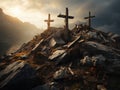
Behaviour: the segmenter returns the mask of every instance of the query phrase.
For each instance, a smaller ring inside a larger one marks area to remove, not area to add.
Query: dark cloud
[[[92,21],[93,28],[94,27],[97,29],[102,30],[108,32],[112,32],[120,34],[119,26],[120,22],[120,18],[119,20],[120,14],[120,4],[119,6],[120,0],[75,0],[75,2],[73,2],[69,5],[71,5],[70,7],[72,11],[70,12],[75,15],[75,19],[76,18],[74,22],[78,22],[78,20],[83,20],[79,22],[83,22],[86,20],[82,19],[86,16],[88,16],[88,12],[91,11],[94,16],[95,14],[96,18],[92,19],[93,23]],[[68,2],[70,3],[71,0]]]
[[[120,22],[120,18],[119,20],[120,14],[120,8],[119,10],[120,7],[119,2],[120,4],[120,0],[108,0],[110,1],[106,0],[105,1],[101,1],[101,3],[95,2],[89,5],[89,8],[93,9],[95,4],[95,9],[97,10],[92,11],[94,12],[95,11],[96,17],[97,18],[93,19],[93,24],[96,28],[101,29],[105,30],[104,31],[117,33],[120,34],[119,26]]]

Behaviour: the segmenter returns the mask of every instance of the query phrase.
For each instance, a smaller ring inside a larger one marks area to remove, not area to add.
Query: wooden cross
[[[91,16],[91,12],[89,12],[89,16],[84,18],[84,19],[88,19],[88,24],[90,30],[91,27],[91,18],[94,18],[96,16]]]
[[[66,10],[66,15],[59,14],[58,17],[63,18],[65,18],[65,29],[68,30],[69,30],[69,24],[68,19],[73,19],[74,17],[73,16],[69,16],[69,11],[67,7]]]
[[[50,23],[55,21],[53,20],[51,20],[50,15],[49,13],[48,15],[48,20],[43,20],[46,22],[47,22],[48,27],[47,28],[49,31],[50,29]]]

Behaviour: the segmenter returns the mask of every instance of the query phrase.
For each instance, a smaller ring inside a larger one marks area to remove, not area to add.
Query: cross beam
[[[95,17],[96,16],[91,16],[91,12],[89,12],[89,16],[84,18],[84,19],[88,19],[88,24],[90,30],[91,27],[91,19]]]
[[[69,11],[67,7],[66,10],[66,15],[59,14],[58,17],[63,18],[65,18],[65,26],[66,30],[69,30],[69,24],[68,19],[73,19],[74,17],[73,16],[69,16]]]
[[[50,30],[50,23],[55,21],[53,19],[52,21],[49,13],[48,16],[48,20],[45,20],[43,21],[47,22],[47,29]]]

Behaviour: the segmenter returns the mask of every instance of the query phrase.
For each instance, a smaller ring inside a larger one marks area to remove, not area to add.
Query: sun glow
[[[44,13],[40,11],[32,10],[27,10],[20,6],[15,6],[7,9],[5,9],[5,12],[9,15],[17,18],[23,22],[28,22],[32,24],[33,24],[39,28],[43,30],[44,29],[46,29],[47,25],[47,23],[43,21],[46,20],[48,17],[48,13]],[[53,17],[58,18],[56,16],[52,15],[52,19]],[[57,24],[54,25],[54,23],[52,23],[52,26],[57,26],[55,25]]]
[[[11,10],[11,14],[14,14],[12,15],[16,17],[20,16],[21,12],[22,13],[19,7],[14,7],[16,8],[11,8],[10,12]]]

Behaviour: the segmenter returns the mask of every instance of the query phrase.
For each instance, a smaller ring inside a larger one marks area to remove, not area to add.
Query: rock
[[[61,67],[58,71],[55,72],[54,76],[53,76],[55,80],[64,79],[69,77],[75,74],[73,72],[70,68],[65,67]]]
[[[52,60],[64,54],[65,52],[65,50],[56,50],[56,52],[55,50],[51,56],[49,56],[50,61],[51,60]]]
[[[59,57],[57,59],[55,62],[56,62],[56,65],[58,65],[62,63],[62,64],[67,62],[70,61],[66,58],[68,53],[66,52],[64,53]]]
[[[83,49],[85,46],[85,49],[89,52],[91,52],[91,54],[103,54],[105,57],[110,58],[110,59],[115,57],[116,58],[120,58],[120,54],[119,54],[116,52],[110,47],[96,42],[90,41],[83,43],[83,46],[84,44]]]
[[[28,59],[28,55],[26,54],[23,55],[18,58],[22,60]]]
[[[97,56],[88,57],[90,56],[85,56],[84,59],[81,59],[80,62],[82,65],[91,66],[100,66],[98,65],[103,66],[105,66],[105,62],[106,58],[102,55],[95,55]]]
[[[61,90],[57,88],[56,89],[54,82],[50,82],[52,83],[49,83],[42,85],[36,87],[31,90]]]
[[[22,45],[20,49],[11,56],[10,55],[10,59],[6,57],[3,58],[2,63],[0,63],[0,90],[54,90],[79,90],[77,89],[86,90],[107,90],[107,88],[110,88],[110,90],[114,90],[115,86],[119,87],[119,83],[120,79],[119,80],[120,70],[120,49],[119,51],[120,44],[119,46],[120,37],[117,35],[111,34],[107,34],[101,31],[95,30],[91,28],[91,30],[87,30],[86,25],[85,27],[81,25],[80,29],[77,26],[73,29],[77,29],[75,31],[65,30],[62,28],[50,28],[50,30],[46,30],[40,35],[35,36],[31,41],[27,43]],[[24,61],[16,61],[20,59]],[[24,59],[28,59],[26,61],[26,63]],[[42,79],[43,83],[41,81]]]
[[[51,39],[49,43],[50,47],[58,46],[66,44],[65,43],[65,41],[60,38],[51,38]]]
[[[104,85],[97,85],[97,90],[107,90]]]
[[[105,62],[106,58],[102,55],[95,55],[97,56],[92,56],[91,60],[92,60],[94,66],[98,66],[96,65],[100,66],[98,65],[105,66]]]
[[[90,31],[87,33],[90,38],[98,38],[97,33],[98,32],[92,32]]]
[[[90,57],[89,56],[85,56],[84,59],[82,59],[79,61],[83,64],[81,65],[85,65],[92,66],[92,62]]]
[[[55,72],[54,77],[53,75],[54,79],[61,79],[66,78],[64,77],[68,75],[66,69],[63,67],[61,67],[61,69]]]
[[[22,88],[22,89],[23,90],[23,88],[30,88],[32,85],[32,84],[34,85],[32,80],[36,77],[36,71],[28,64],[24,61],[16,61],[10,64],[4,69],[0,72],[0,88],[3,89],[8,90],[9,88],[9,90],[14,88],[18,90],[18,89]]]
[[[40,45],[44,40],[42,38],[39,43],[35,45],[35,46],[32,50],[31,52],[35,51]]]
[[[69,48],[73,46],[79,39],[80,41],[81,36],[77,36],[74,41],[70,42],[67,46]]]
[[[96,49],[102,51],[108,52],[112,52],[112,49],[102,44],[96,42],[90,41],[84,43],[87,44],[89,47],[90,45],[92,49]]]

